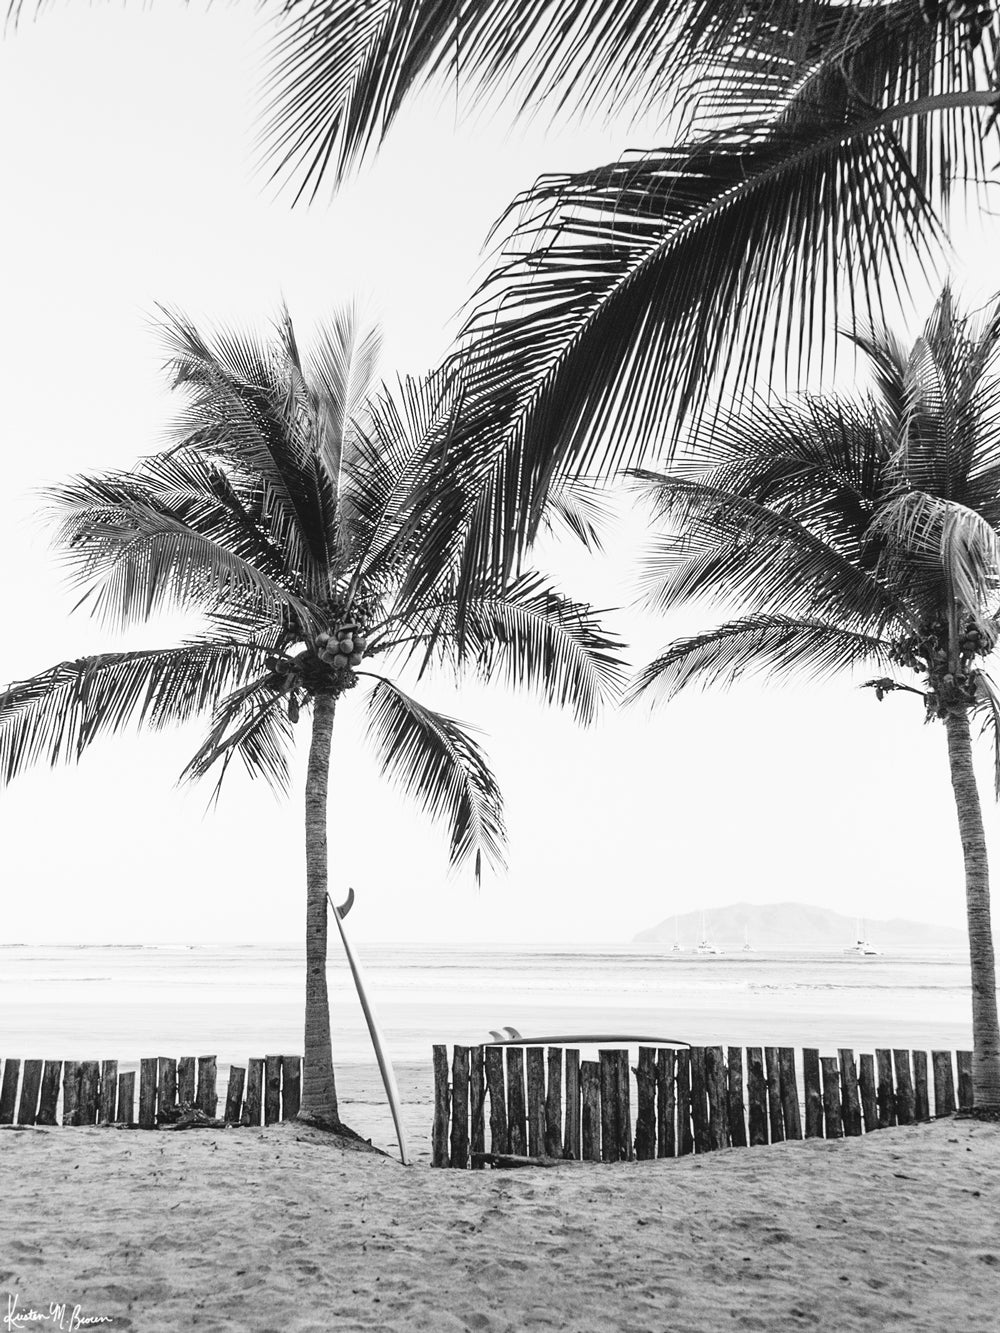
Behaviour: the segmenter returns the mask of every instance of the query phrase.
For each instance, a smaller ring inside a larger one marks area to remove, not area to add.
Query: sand
[[[477,1172],[437,1170],[343,1148],[295,1122],[262,1129],[172,1132],[56,1128],[0,1131],[0,1333],[15,1295],[18,1315],[66,1302],[65,1329],[77,1304],[83,1317],[110,1316],[113,1330],[293,1333],[359,1330],[531,1330],[711,1333],[731,1329],[925,1330],[975,1333],[998,1326],[1000,1302],[1000,1125],[947,1120],[846,1141],[810,1141],[715,1153],[668,1162]],[[25,1322],[24,1328],[60,1327],[48,1320]]]

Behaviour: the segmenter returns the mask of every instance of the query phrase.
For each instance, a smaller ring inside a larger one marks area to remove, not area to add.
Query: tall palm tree
[[[671,643],[634,679],[628,696],[670,699],[692,684],[726,686],[748,673],[814,679],[873,667],[880,674],[866,681],[880,699],[897,690],[920,699],[925,718],[943,721],[964,859],[971,964],[975,1105],[990,1112],[1000,1111],[1000,1050],[986,846],[972,757],[969,719],[980,713],[997,734],[997,795],[1000,791],[1000,696],[985,666],[1000,637],[1000,305],[979,319],[959,317],[947,288],[909,355],[884,331],[856,335],[874,370],[875,391],[862,400],[817,396],[724,416],[698,438],[698,462],[680,461],[668,472],[638,471],[639,484],[668,528],[651,552],[644,576],[649,603],[663,612],[698,599],[723,602],[740,613],[713,628]]]
[[[992,0],[577,0],[532,5],[506,0],[285,0],[263,148],[273,170],[290,176],[300,196],[339,179],[381,141],[416,88],[450,79],[483,100],[507,96],[519,111],[566,107],[637,114],[655,106],[675,115],[660,146],[581,173],[545,176],[512,203],[499,261],[475,297],[451,367],[467,386],[460,426],[460,450],[525,483],[515,489],[497,483],[481,521],[506,535],[495,554],[509,572],[539,519],[550,478],[566,466],[607,472],[648,459],[722,389],[741,390],[782,359],[791,370],[826,354],[826,333],[840,322],[880,322],[882,288],[906,289],[908,261],[939,256],[946,243],[943,219],[951,189],[986,177],[985,140],[996,146],[1000,6]]]
[[[169,604],[200,614],[202,630],[182,644],[160,650],[113,652],[63,663],[10,687],[0,698],[0,771],[8,781],[33,761],[77,760],[95,740],[133,723],[159,728],[210,713],[210,732],[184,771],[194,779],[216,769],[220,783],[234,757],[278,789],[287,788],[292,731],[304,710],[313,714],[306,784],[306,969],[305,1058],[301,1114],[320,1124],[339,1126],[326,979],[329,775],[334,712],[362,684],[369,736],[383,772],[449,827],[451,862],[502,865],[504,836],[500,794],[481,747],[461,724],[412,698],[393,676],[408,662],[445,665],[534,689],[588,721],[621,679],[616,649],[589,608],[560,595],[531,572],[504,584],[485,580],[464,589],[461,633],[458,629],[456,574],[442,559],[416,598],[405,592],[411,566],[429,562],[422,543],[433,487],[441,395],[424,383],[408,382],[396,393],[369,394],[377,341],[359,336],[355,318],[345,311],[322,333],[311,356],[302,356],[287,316],[268,345],[247,334],[221,332],[208,340],[180,315],[167,315],[164,326],[176,384],[188,397],[174,446],[125,472],[78,477],[51,491],[60,522],[57,541],[92,613],[119,627],[144,620]],[[592,537],[591,512],[568,492],[560,501],[562,517]]]

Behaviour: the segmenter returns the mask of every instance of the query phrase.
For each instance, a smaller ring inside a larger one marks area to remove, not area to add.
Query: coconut
[[[363,635],[354,634],[354,644],[356,652],[363,652],[367,646],[367,638]]]
[[[350,655],[349,660],[349,664],[353,667],[359,666],[363,658],[363,654],[359,652],[355,652]]]
[[[332,663],[336,668],[344,668],[348,666],[348,657],[342,653],[338,653],[333,656]]]
[[[317,635],[317,643],[320,648],[324,648],[330,641],[330,634],[326,630]]]

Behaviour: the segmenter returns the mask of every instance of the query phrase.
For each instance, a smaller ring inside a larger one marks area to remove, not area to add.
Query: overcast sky
[[[651,126],[588,125],[518,128],[456,115],[454,95],[412,104],[381,156],[333,201],[294,210],[253,169],[253,136],[266,30],[250,6],[183,7],[165,0],[154,8],[60,6],[0,42],[0,229],[4,469],[0,537],[7,590],[0,642],[0,681],[21,678],[58,661],[115,646],[170,643],[185,626],[160,622],[119,641],[72,609],[37,510],[36,488],[78,470],[126,466],[159,444],[172,412],[151,319],[157,302],[179,306],[197,319],[266,323],[284,297],[305,340],[309,327],[347,297],[359,296],[385,329],[384,374],[426,369],[447,346],[481,263],[487,229],[509,200],[543,171],[584,168],[654,142]],[[482,727],[508,802],[510,873],[475,886],[470,874],[448,874],[445,836],[379,781],[347,697],[336,718],[330,825],[333,894],[356,888],[355,932],[363,940],[622,941],[671,914],[736,902],[802,901],[873,918],[897,915],[962,925],[964,920],[962,865],[942,727],[923,727],[920,704],[908,695],[878,703],[848,682],[778,691],[748,684],[725,694],[692,694],[657,712],[614,715],[584,733],[567,716],[492,689],[435,682],[413,687],[420,697]],[[0,795],[4,882],[0,937],[5,942],[300,940],[304,909],[301,780],[285,802],[233,772],[217,809],[206,813],[208,787],[177,789],[175,779],[201,734],[197,730],[104,741],[78,767],[29,773]],[[662,626],[628,609],[635,521],[626,523],[610,560],[595,564],[568,547],[546,548],[538,558],[573,594],[625,609],[608,620],[633,642],[636,663],[695,621],[681,616]],[[955,275],[967,305],[1000,289],[995,223],[991,217],[959,236]],[[1000,865],[988,754],[980,769],[994,861]],[[934,287],[921,287],[905,335],[912,336],[929,307]]]

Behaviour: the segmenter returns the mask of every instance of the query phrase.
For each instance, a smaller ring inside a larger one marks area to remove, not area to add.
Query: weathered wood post
[[[101,1063],[100,1076],[100,1090],[98,1119],[101,1124],[113,1124],[115,1119],[118,1070],[118,1060],[106,1060]]]
[[[469,1165],[470,1140],[469,1135],[470,1048],[456,1044],[453,1048],[452,1069],[452,1099],[449,1166],[456,1169],[467,1169]]]
[[[770,1138],[772,1143],[783,1142],[785,1137],[780,1087],[780,1064],[778,1048],[766,1047],[764,1051],[765,1061]]]
[[[632,1135],[631,1096],[631,1086],[629,1054],[627,1049],[622,1049],[618,1052],[617,1079],[619,1161],[634,1161],[634,1149]]]
[[[767,1089],[762,1048],[750,1046],[747,1050],[747,1080],[749,1135],[750,1146],[766,1145],[768,1140]]]
[[[858,1080],[853,1050],[841,1047],[838,1052],[841,1085],[843,1128],[846,1136],[860,1136],[862,1132],[862,1114]]]
[[[656,1154],[656,1048],[641,1046],[638,1052],[638,1062],[635,1070],[637,1085],[637,1107],[635,1145],[635,1157],[639,1160],[653,1160]]]
[[[915,1119],[919,1122],[925,1122],[930,1119],[929,1100],[928,1065],[927,1052],[915,1050],[912,1053],[914,1093],[914,1111]]]
[[[563,1056],[562,1049],[558,1047],[549,1047],[547,1054],[547,1083],[544,1110],[545,1127],[544,1132],[544,1153],[552,1157],[561,1157],[563,1153],[562,1123],[562,1098]]]
[[[260,1057],[250,1057],[248,1063],[246,1094],[240,1123],[248,1127],[256,1127],[262,1125],[264,1074],[264,1059]]]
[[[524,1053],[522,1048],[506,1047],[506,1060],[509,1150],[512,1155],[525,1155],[527,1151],[526,1116],[524,1069]]]
[[[974,1107],[974,1090],[972,1070],[973,1053],[969,1051],[956,1051],[956,1061],[958,1076],[958,1106],[965,1111]]]
[[[301,1103],[302,1057],[295,1055],[281,1057],[281,1120],[291,1120],[297,1117]]]
[[[744,1077],[742,1048],[729,1046],[727,1053],[727,1103],[729,1140],[734,1147],[747,1147],[747,1133],[743,1089]]]
[[[198,1058],[196,1105],[208,1116],[214,1118],[216,1114],[217,1104],[217,1061],[215,1055],[207,1055]]]
[[[803,1070],[805,1105],[805,1134],[807,1138],[823,1137],[823,1104],[819,1052],[817,1048],[803,1048]]]
[[[950,1051],[933,1050],[931,1054],[934,1082],[935,1117],[940,1118],[953,1114],[955,1110],[955,1085],[952,1064],[952,1056]]]
[[[821,1061],[826,1139],[839,1138],[844,1135],[838,1061],[833,1057],[822,1057]]]
[[[62,1062],[47,1060],[44,1063],[36,1124],[42,1125],[57,1125],[57,1109]]]
[[[227,1125],[239,1125],[241,1121],[242,1104],[246,1073],[245,1067],[233,1065],[230,1067],[224,1114],[224,1120]]]
[[[432,1167],[447,1167],[449,1163],[448,1146],[449,1111],[450,1090],[449,1088],[447,1050],[446,1046],[435,1044],[433,1048],[433,1062],[435,1091],[432,1133]]]
[[[657,1107],[657,1157],[674,1157],[676,1153],[675,1114],[675,1053],[672,1049],[662,1048],[657,1052],[656,1075]]]
[[[116,1111],[116,1122],[131,1125],[135,1123],[135,1088],[136,1076],[135,1071],[129,1071],[119,1074]]]
[[[788,1140],[799,1140],[803,1138],[799,1102],[795,1062],[795,1052],[793,1048],[783,1047],[778,1050],[780,1092],[785,1135]]]
[[[79,1123],[85,1125],[95,1125],[97,1120],[100,1085],[100,1064],[96,1061],[85,1061],[81,1063]]]
[[[4,1065],[2,1085],[0,1083],[0,1124],[10,1124],[14,1123],[20,1067],[21,1063],[20,1059],[7,1058]]]
[[[490,1116],[491,1152],[496,1153],[506,1153],[510,1151],[509,1146],[503,1064],[503,1048],[491,1045],[485,1049],[485,1071],[490,1100]]]
[[[890,1127],[896,1123],[896,1107],[893,1080],[891,1051],[887,1049],[875,1049],[878,1080],[877,1086],[878,1128]]]
[[[281,1075],[281,1056],[272,1054],[264,1057],[264,1121],[265,1127],[279,1122],[281,1117],[281,1099],[280,1095]],[[201,1101],[201,1095],[199,1086],[199,1105]]]
[[[708,1150],[710,1145],[706,1064],[706,1049],[700,1046],[690,1048],[690,1107],[695,1152],[702,1153]]]
[[[528,1153],[532,1156],[538,1156],[543,1153],[545,1132],[545,1053],[542,1047],[532,1046],[526,1050],[528,1144]]]
[[[616,1050],[599,1050],[600,1083],[600,1104],[601,1158],[602,1162],[617,1162],[620,1158],[619,1126],[618,1119],[619,1106],[618,1099],[618,1054]]]
[[[195,1106],[196,1102],[196,1064],[195,1057],[189,1056],[180,1058],[177,1062],[177,1103],[188,1108]]]
[[[690,1155],[694,1150],[694,1143],[691,1119],[691,1050],[680,1050],[675,1053],[676,1059],[677,1155]]]
[[[565,1115],[564,1138],[564,1156],[573,1160],[581,1160],[581,1089],[580,1052],[574,1048],[565,1051]]]
[[[485,1079],[484,1075],[485,1061],[484,1047],[479,1045],[470,1049],[470,1155],[473,1169],[480,1170],[484,1169],[484,1164],[480,1155],[485,1152]]]
[[[158,1063],[156,1058],[141,1058],[140,1063],[138,1123],[140,1128],[155,1129],[158,1080]]]
[[[877,1090],[874,1057],[869,1053],[861,1053],[859,1060],[859,1085],[864,1129],[866,1133],[872,1132],[880,1127],[877,1105]]]
[[[601,1132],[601,1067],[599,1061],[582,1061],[580,1068],[581,1073],[582,1133],[582,1159],[589,1161],[602,1161]]]
[[[21,1125],[32,1126],[36,1121],[43,1063],[41,1060],[27,1059],[24,1063],[20,1099],[18,1108],[17,1123]]]
[[[63,1074],[63,1103],[62,1122],[63,1126],[74,1126],[79,1124],[79,1101],[80,1067],[79,1063],[74,1061],[68,1061],[64,1063]]]
[[[726,1078],[724,1054],[721,1046],[705,1047],[705,1073],[708,1108],[708,1149],[719,1150],[728,1146],[728,1121],[726,1091]]]
[[[902,1125],[911,1124],[915,1118],[915,1100],[910,1065],[910,1056],[908,1050],[893,1049],[893,1060],[895,1072],[897,1122]]]
[[[178,1100],[177,1094],[178,1090],[177,1060],[169,1057],[158,1057],[158,1080],[157,1113],[159,1118],[174,1111]]]

